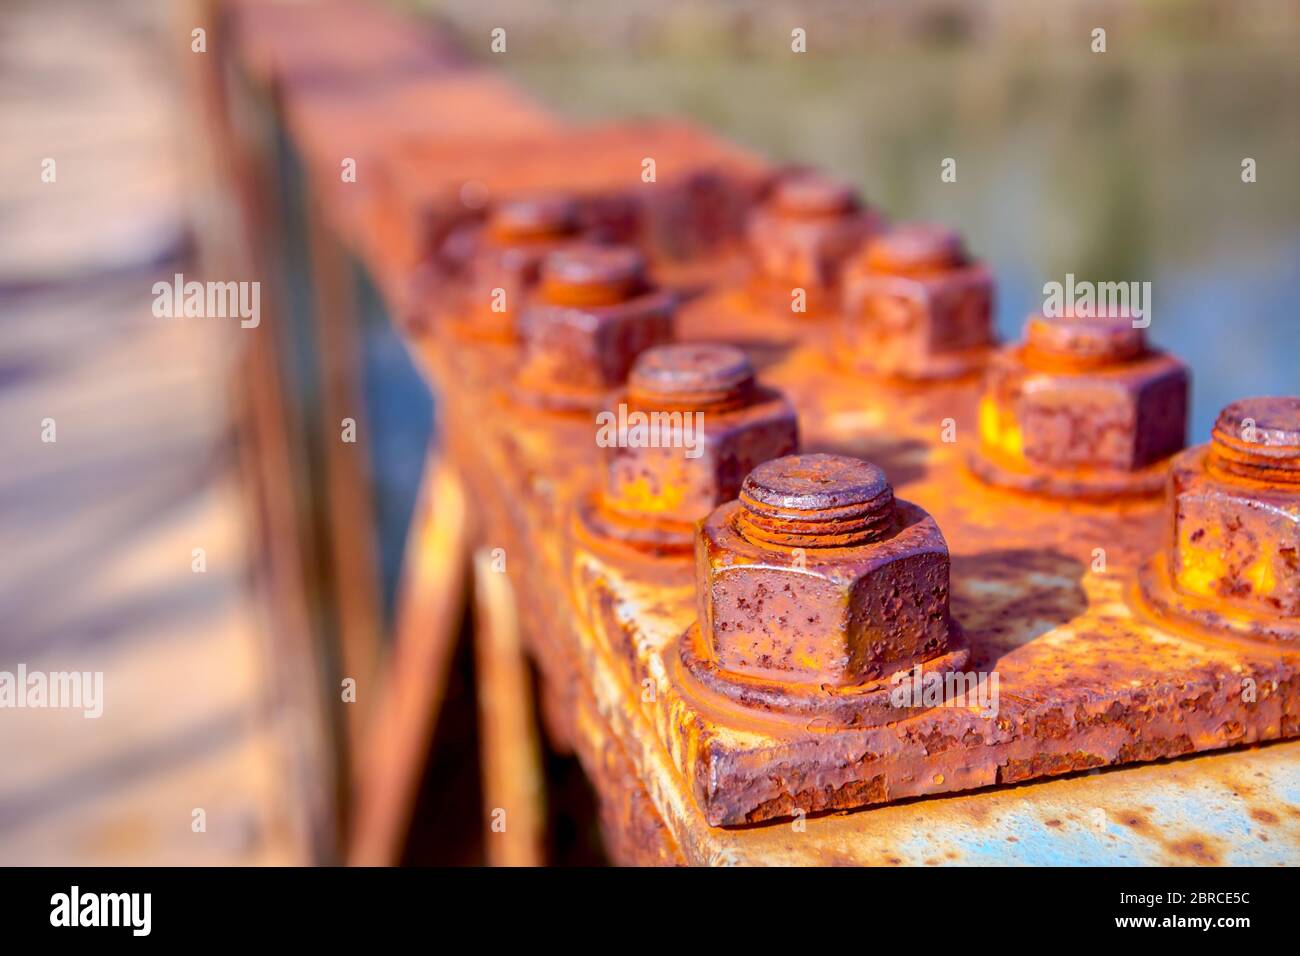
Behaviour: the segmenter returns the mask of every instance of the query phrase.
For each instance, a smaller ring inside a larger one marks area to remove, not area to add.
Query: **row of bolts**
[[[640,513],[622,492],[628,481],[664,485],[696,471],[719,468],[709,457],[673,465],[672,474],[629,474],[627,450],[610,448],[599,510],[604,532],[634,543],[646,524],[661,531],[643,537],[660,554],[689,549],[698,521],[738,497],[736,529],[752,545],[773,549],[814,548],[853,550],[873,547],[896,529],[892,490],[878,469],[849,458],[797,455],[797,417],[784,399],[758,387],[753,365],[743,350],[724,345],[672,344],[674,297],[650,283],[644,257],[631,246],[584,243],[574,200],[550,196],[505,200],[494,207],[484,228],[478,274],[471,273],[472,295],[480,295],[485,284],[500,285],[529,304],[505,332],[523,338],[523,354],[514,394],[533,405],[590,413],[618,387],[633,408],[728,416],[766,401],[772,414],[749,417],[743,426],[762,434],[746,444],[745,479],[697,475],[708,492],[673,509],[655,505]],[[820,300],[839,294],[841,327],[852,333],[864,314],[864,288],[873,277],[895,277],[926,283],[966,269],[973,289],[963,299],[976,305],[955,316],[920,315],[932,334],[908,340],[908,348],[889,350],[889,328],[877,329],[874,374],[925,380],[933,368],[944,381],[981,371],[994,344],[991,324],[992,278],[982,266],[971,261],[957,232],[922,224],[886,230],[850,189],[824,176],[802,173],[781,179],[750,220],[749,236],[756,286],[805,287]],[[1250,481],[1261,480],[1291,488],[1300,480],[1300,400],[1246,399],[1223,409],[1206,466],[1238,496],[1251,494]],[[1031,316],[1025,343],[1003,351],[1029,374],[1046,373],[1045,382],[1100,375],[1150,354],[1142,332],[1124,314],[1091,318]],[[1183,445],[1184,420],[1165,426],[1171,436],[1149,447],[1147,460],[1126,463],[1133,470],[1160,464]],[[1284,584],[1281,602],[1261,603],[1258,595],[1237,595],[1241,611],[1300,614]],[[889,326],[888,302],[866,312],[866,322]],[[1106,462],[1079,460],[1077,449],[1065,472],[1108,467]],[[663,469],[668,456],[638,460],[641,471]],[[1272,546],[1295,549],[1294,524]],[[1186,370],[1169,358],[1185,392]],[[1253,423],[1248,441],[1240,441],[1241,422]],[[1169,559],[1177,566],[1179,536],[1175,534]],[[981,477],[996,476],[996,467],[976,470]],[[1037,462],[1050,473],[1061,462]],[[1177,416],[1185,419],[1185,393]]]

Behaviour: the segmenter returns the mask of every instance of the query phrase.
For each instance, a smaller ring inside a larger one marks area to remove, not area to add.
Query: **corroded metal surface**
[[[745,476],[759,463],[793,452],[797,446],[796,411],[777,392],[756,386],[753,367],[742,351],[733,347],[701,344],[675,344],[644,351],[633,368],[626,389],[614,396],[606,415],[601,474],[598,487],[577,503],[578,533],[596,539],[615,539],[660,555],[687,554],[694,548],[694,526],[702,514],[735,497]]]
[[[1142,570],[1141,594],[1164,619],[1217,633],[1300,647],[1300,398],[1255,398],[1232,403],[1218,417],[1210,444],[1186,451],[1172,464],[1168,507],[1170,531],[1164,547]]]
[[[1222,644],[1156,626],[1136,613],[1126,594],[1134,571],[1157,542],[1165,519],[1160,498],[1126,498],[1100,502],[1055,500],[991,488],[963,466],[980,439],[972,423],[976,388],[961,381],[934,387],[897,383],[876,390],[828,361],[818,348],[805,348],[768,363],[766,379],[798,398],[806,447],[848,451],[886,464],[897,485],[934,515],[953,552],[952,608],[971,645],[970,670],[999,672],[1001,701],[996,715],[973,708],[936,708],[891,724],[844,729],[815,718],[798,723],[700,693],[699,683],[683,676],[679,640],[695,622],[696,592],[689,566],[589,545],[581,536],[561,540],[568,513],[595,458],[591,422],[522,416],[508,400],[483,391],[503,434],[487,442],[478,416],[472,455],[480,475],[504,476],[514,491],[507,522],[523,540],[535,608],[566,579],[572,604],[536,618],[549,654],[574,655],[614,732],[620,734],[654,794],[687,791],[693,799],[662,802],[661,811],[684,846],[697,829],[998,784],[1296,734],[1297,659],[1269,649]]]
[[[716,865],[1029,866],[1232,866],[1293,864],[1300,841],[1300,744],[1286,744],[1085,774],[1034,784],[1000,788],[959,796],[877,807],[866,811],[809,818],[796,827],[794,821],[737,830],[690,826],[685,850],[691,862]]]
[[[840,815],[817,814],[1300,736],[1300,649],[1285,633],[1295,620],[1294,405],[1262,403],[1251,440],[1235,432],[1242,409],[1228,410],[1211,446],[1176,459],[1168,502],[1161,495],[1183,435],[1188,378],[1176,359],[1151,352],[1129,325],[1031,322],[1026,342],[991,356],[991,282],[955,234],[928,226],[877,235],[880,223],[853,195],[803,171],[782,173],[684,126],[643,124],[470,142],[426,140],[386,154],[375,240],[366,244],[394,274],[440,258],[446,274],[422,293],[429,329],[414,347],[444,400],[447,442],[481,501],[485,543],[506,548],[526,639],[543,673],[550,731],[576,749],[602,788],[612,840],[621,859],[695,862],[1243,862],[1293,858],[1297,842],[1296,745]],[[695,379],[686,354],[616,390],[638,354],[660,336],[601,339],[591,313],[644,298],[643,275],[595,281],[556,264],[554,283],[522,283],[529,309],[566,311],[574,321],[524,320],[523,343],[449,336],[461,266],[482,252],[487,212],[512,195],[556,189],[578,197],[584,234],[636,243],[664,286],[687,290],[673,321],[678,339],[742,346],[764,389],[779,390],[798,410],[802,450],[863,458],[881,470],[842,464],[843,489],[827,498],[762,469],[720,510],[711,462],[637,463],[648,479],[638,501],[635,475],[613,473],[590,413],[622,397],[671,407],[674,384],[707,397],[729,389]],[[838,552],[880,548],[924,524],[917,552],[929,563],[869,594],[893,609],[918,608],[913,623],[865,640],[871,616],[839,619],[860,576],[807,568],[823,537]],[[648,547],[590,519],[593,495],[621,500],[631,525],[650,525],[661,504],[677,523],[708,517],[700,570],[677,549]],[[895,668],[921,683],[923,671],[997,675],[996,696],[932,701],[847,693]],[[773,580],[719,603],[716,583],[741,555]],[[822,604],[780,589],[792,568],[836,591]],[[576,375],[582,402],[528,402],[528,395],[565,393]],[[746,257],[730,250],[754,201]],[[647,156],[657,159],[657,184],[640,179]],[[1217,832],[1213,808],[1227,801],[1233,810]],[[697,479],[708,493],[684,494]]]
[[[495,73],[479,69],[447,69],[436,67],[425,72],[398,75],[385,82],[337,90],[329,86],[283,84],[280,93],[285,119],[308,169],[313,194],[320,199],[328,222],[342,242],[367,263],[402,320],[409,318],[410,298],[422,277],[412,271],[422,258],[404,230],[404,222],[388,202],[389,160],[431,137],[440,142],[472,143],[484,151],[496,144],[512,144],[522,137],[538,138],[558,134],[565,124]],[[377,99],[387,104],[383,109],[375,109]]]
[[[836,329],[835,356],[851,370],[920,379],[952,378],[981,368],[992,343],[993,278],[990,269],[970,257],[960,236],[952,230],[925,224],[907,224],[883,234],[870,243],[850,266],[845,279],[841,318]]]
[[[1021,490],[1064,497],[1087,496],[1101,498],[1155,493],[1165,485],[1167,458],[1184,445],[1189,383],[1188,370],[1175,357],[1148,349],[1143,332],[1126,316],[1049,319],[1035,315],[1027,322],[1026,342],[1000,351],[989,364],[979,418],[981,446],[968,462],[986,481]]]
[[[931,517],[912,504],[896,500],[882,470],[858,459],[829,455],[795,455],[760,464],[745,480],[739,500],[716,509],[700,526],[697,548],[697,585],[700,627],[709,658],[725,674],[787,684],[811,684],[815,697],[830,687],[843,694],[850,688],[866,691],[890,674],[945,654],[950,650],[948,545]]]
[[[814,313],[835,309],[839,280],[846,262],[865,240],[882,229],[879,216],[865,205],[850,186],[808,170],[779,177],[771,191],[750,215],[747,232],[749,249],[756,267],[751,284],[751,294],[778,309],[790,308],[792,290],[798,288],[805,298],[804,307]]]
[[[567,127],[557,134],[519,135],[488,141],[428,138],[391,152],[382,171],[385,210],[395,229],[395,245],[413,263],[445,255],[447,243],[457,229],[472,229],[491,203],[513,194],[566,190],[578,198],[582,223],[612,241],[635,242],[655,261],[681,261],[722,252],[739,235],[749,203],[767,184],[771,172],[757,158],[686,123],[663,121]]]
[[[522,356],[515,379],[514,394],[525,402],[553,410],[585,412],[598,408],[610,391],[624,382],[637,356],[648,348],[669,342],[673,336],[674,296],[648,282],[644,257],[632,246],[587,245],[552,253],[543,266],[540,292],[521,317]]]
[[[244,67],[260,82],[291,83],[298,86],[327,85],[345,98],[355,88],[400,75],[420,74],[434,66],[449,67],[463,64],[466,58],[443,34],[412,22],[385,5],[355,0],[316,0],[308,6],[295,0],[224,0],[232,38],[239,47]]]
[[[564,476],[591,466],[589,423],[520,422],[503,402],[497,409],[512,426],[503,441],[484,441],[481,425],[474,432],[481,474],[520,475],[508,521],[523,538],[534,609],[547,606],[540,593],[568,578],[578,622],[562,607],[536,621],[551,645],[577,657],[591,684],[607,693],[601,708],[631,747],[634,762],[658,784],[651,792],[687,787],[695,800],[678,802],[680,826],[735,823],[1022,780],[1115,763],[1169,756],[1296,733],[1296,658],[1268,650],[1221,645],[1158,629],[1135,615],[1125,596],[1126,581],[1164,523],[1159,500],[1092,504],[1031,498],[991,489],[962,469],[961,442],[926,444],[923,431],[891,436],[885,447],[910,440],[923,449],[901,473],[909,498],[929,506],[953,553],[953,616],[963,624],[972,648],[970,669],[999,671],[1001,703],[997,716],[943,707],[889,726],[848,730],[762,719],[750,709],[725,710],[694,697],[677,669],[676,642],[696,618],[691,568],[578,546],[568,555],[559,540],[572,487]],[[832,446],[870,453],[879,439],[853,436],[857,414],[869,413],[846,380],[822,380],[824,400],[806,420],[833,424],[833,432],[808,426],[809,447]],[[791,375],[834,375],[806,353],[783,369]],[[1260,691],[1253,702],[1242,698],[1246,678]],[[553,459],[556,446],[572,450],[560,467]],[[1106,571],[1095,571],[1097,547],[1105,550]]]

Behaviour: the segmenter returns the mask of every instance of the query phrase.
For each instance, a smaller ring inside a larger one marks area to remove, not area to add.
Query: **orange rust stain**
[[[1131,810],[1120,810],[1117,815],[1118,821],[1123,825],[1138,833],[1145,835],[1149,835],[1153,832],[1150,823],[1141,813]]]
[[[1279,822],[1279,817],[1273,812],[1259,808],[1250,808],[1249,815],[1258,822],[1268,825],[1272,825]]]
[[[1174,865],[1185,864],[1222,866],[1222,852],[1216,840],[1202,835],[1193,835],[1179,840],[1166,843],[1165,848]]]

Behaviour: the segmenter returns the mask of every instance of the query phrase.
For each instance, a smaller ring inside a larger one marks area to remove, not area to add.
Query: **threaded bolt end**
[[[852,547],[888,538],[895,528],[895,508],[892,488],[881,469],[861,459],[827,454],[792,455],[770,461],[755,468],[744,481],[739,498],[742,507],[737,515],[737,529],[752,543],[792,547]]]
[[[540,241],[557,238],[575,233],[578,223],[578,207],[574,198],[560,194],[547,194],[512,197],[494,205],[489,215],[487,226],[492,238],[504,243]]]
[[[1028,365],[1046,370],[1088,370],[1118,365],[1140,358],[1146,351],[1146,340],[1142,329],[1133,327],[1131,316],[1117,314],[1093,317],[1067,316],[1057,317],[1031,316],[1027,322],[1024,355]]]
[[[1212,430],[1211,447],[1215,463],[1224,470],[1240,476],[1259,480],[1300,484],[1300,397],[1256,397],[1233,402],[1222,410]]]
[[[773,210],[780,215],[795,218],[818,218],[842,216],[857,211],[861,205],[856,191],[848,184],[826,176],[811,172],[801,172],[782,179],[775,187],[771,202]]]
[[[897,227],[872,240],[865,252],[865,264],[869,271],[903,275],[933,272],[959,267],[967,262],[968,258],[962,238],[958,232],[940,225],[925,223],[912,223]]]
[[[647,350],[639,356],[629,376],[628,399],[639,405],[656,408],[694,409],[733,407],[742,404],[750,398],[755,384],[755,371],[744,351],[728,345],[685,343],[659,346]]]
[[[549,302],[556,305],[577,307],[611,305],[628,300],[643,291],[647,286],[645,258],[635,249],[627,246],[585,245],[557,251],[547,257],[542,268],[542,295]]]

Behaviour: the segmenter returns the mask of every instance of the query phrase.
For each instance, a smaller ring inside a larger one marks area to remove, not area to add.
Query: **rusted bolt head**
[[[893,491],[881,468],[859,459],[821,454],[786,457],[757,466],[744,481],[739,499],[743,509],[737,515],[737,526],[749,541],[793,547],[846,547],[880,540],[893,529],[895,519]]]
[[[1145,336],[1142,329],[1134,326],[1131,317],[1125,315],[1103,316],[1089,318],[1068,316],[1052,318],[1034,314],[1028,319],[1023,357],[1028,365],[1046,370],[1080,370],[1119,365],[1139,358],[1146,350]]]
[[[628,380],[628,398],[642,405],[695,409],[715,408],[721,404],[735,404],[748,398],[755,381],[754,369],[746,353],[733,346],[709,343],[681,343],[655,347],[641,354],[634,365]]]
[[[1213,429],[1212,444],[1218,466],[1224,470],[1243,477],[1286,484],[1300,483],[1300,399],[1293,397],[1259,397],[1233,402],[1222,410]]]
[[[843,285],[842,316],[835,340],[835,359],[859,372],[923,379],[948,378],[970,372],[983,364],[994,339],[992,322],[993,278],[986,266],[970,260],[958,232],[930,224],[902,225],[873,239],[846,269]]]
[[[860,201],[856,192],[850,185],[810,171],[805,171],[784,178],[777,183],[772,195],[772,205],[779,214],[793,218],[818,218],[848,214],[860,208]]]
[[[794,455],[763,464],[745,480],[740,499],[717,508],[701,525],[697,541],[701,629],[719,667],[724,671],[776,681],[842,687],[869,683],[948,652],[950,643],[948,547],[933,518],[914,504],[896,499],[879,468],[856,459],[827,455]]]
[[[646,288],[646,266],[644,258],[636,249],[626,246],[584,245],[554,253],[545,260],[542,272],[542,296],[550,304],[570,306],[604,306],[626,301]]]
[[[797,447],[797,416],[793,407],[777,392],[756,385],[754,371],[745,353],[733,346],[695,343],[659,346],[642,353],[633,368],[626,392],[617,398],[621,406],[606,413],[611,421],[622,415],[628,427],[622,441],[610,444],[605,455],[603,506],[625,519],[652,523],[639,537],[663,545],[669,540],[689,554],[695,524],[719,504],[734,499],[746,474],[764,460],[792,453]],[[624,527],[621,537],[638,539],[638,528]]]
[[[544,241],[576,232],[579,222],[579,207],[574,197],[558,194],[540,194],[508,198],[494,205],[489,213],[487,225],[489,236],[497,243],[508,244]]]
[[[1300,398],[1251,398],[1232,403],[1218,417],[1209,446],[1195,447],[1177,458],[1171,470],[1172,539],[1169,565],[1174,587],[1182,593],[1218,602],[1227,608],[1254,615],[1300,617]]]
[[[864,264],[871,271],[888,274],[920,274],[956,268],[968,261],[965,246],[959,233],[944,226],[926,223],[903,224],[875,238],[867,246],[864,253]]]
[[[653,288],[646,279],[644,261],[637,251],[627,247],[583,246],[554,252],[545,260],[540,297],[526,308],[519,324],[525,352],[516,383],[519,397],[559,410],[582,410],[600,407],[610,390],[623,384],[637,355],[649,348],[672,340],[674,300],[669,293]]]
[[[769,201],[752,214],[749,229],[749,243],[762,279],[786,288],[803,287],[823,288],[837,283],[843,263],[876,227],[875,217],[863,207],[854,190],[845,184],[821,175],[802,173],[783,179],[777,184]]]
[[[1037,315],[1028,322],[1026,343],[1001,351],[990,361],[979,416],[982,453],[971,461],[981,475],[998,483],[1066,495],[1097,493],[1151,493],[1163,487],[1163,460],[1184,446],[1188,385],[1187,369],[1173,357],[1147,349],[1140,329],[1120,317],[1046,319]]]

